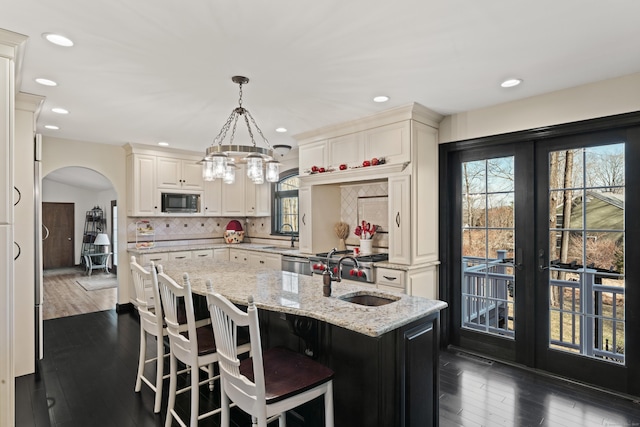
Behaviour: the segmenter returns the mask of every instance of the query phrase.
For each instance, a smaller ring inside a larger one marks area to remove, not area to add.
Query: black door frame
[[[619,115],[517,132],[455,142],[440,145],[439,160],[439,218],[440,250],[439,291],[440,298],[450,304],[441,317],[441,344],[445,346],[460,342],[455,326],[460,313],[454,297],[453,287],[460,281],[459,265],[451,262],[456,252],[456,243],[452,233],[456,228],[455,218],[459,202],[449,196],[459,193],[455,187],[455,175],[460,171],[452,167],[459,159],[459,152],[482,148],[486,149],[520,143],[543,144],[553,138],[580,137],[583,142],[609,135],[624,134],[628,143],[627,156],[638,156],[636,164],[640,164],[640,111]],[[625,380],[616,384],[606,383],[605,387],[633,395],[640,395],[640,340],[625,340]],[[632,283],[627,278],[626,295],[626,324],[625,337],[640,337],[640,283]],[[640,263],[632,261],[640,259],[640,221],[626,221],[626,276],[634,278],[640,277]],[[490,349],[484,354],[495,359],[511,360],[516,363],[535,368],[543,362],[536,360],[541,354],[525,349],[513,349],[512,353],[500,354]],[[630,212],[640,212],[640,198],[636,196],[640,188],[640,169],[627,170],[626,183],[627,187],[626,210]],[[589,382],[592,378],[582,371],[572,355],[573,371],[553,370],[556,374],[567,376],[571,375],[578,380]],[[543,324],[536,320],[529,323],[527,333],[535,333],[535,328],[548,327],[548,319]],[[538,272],[535,267],[529,275],[533,281],[538,281]],[[532,298],[545,298],[538,291]],[[480,345],[475,351],[484,352]],[[535,313],[535,318],[540,319],[540,313]],[[532,192],[530,201],[535,196]],[[536,249],[532,243],[534,254]]]

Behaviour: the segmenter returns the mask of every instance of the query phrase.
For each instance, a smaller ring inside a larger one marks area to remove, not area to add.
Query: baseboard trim
[[[116,312],[117,314],[121,314],[128,313],[134,311],[134,305],[131,303],[127,303],[121,304],[117,303],[116,306]]]

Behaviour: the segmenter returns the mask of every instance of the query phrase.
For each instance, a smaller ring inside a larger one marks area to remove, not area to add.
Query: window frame
[[[299,237],[299,210],[298,213],[298,224],[296,224],[296,230],[292,233],[288,231],[280,232],[282,225],[280,222],[281,212],[280,200],[284,197],[295,197],[299,199],[299,189],[294,190],[278,191],[279,185],[285,180],[290,178],[299,176],[299,168],[294,168],[281,172],[278,182],[273,183],[272,190],[272,207],[271,228],[271,236],[286,236],[288,237],[292,236]]]

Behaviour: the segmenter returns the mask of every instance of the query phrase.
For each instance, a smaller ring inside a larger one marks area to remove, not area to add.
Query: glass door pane
[[[461,175],[462,190],[461,211],[462,222],[461,239],[462,253],[461,324],[462,328],[513,339],[515,335],[515,286],[514,263],[515,233],[514,221],[515,215],[514,156],[462,162]]]
[[[549,348],[620,364],[625,363],[625,211],[625,143],[549,152],[549,258],[541,261],[541,268],[549,268]]]

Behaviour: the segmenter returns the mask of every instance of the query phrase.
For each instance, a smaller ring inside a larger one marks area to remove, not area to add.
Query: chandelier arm
[[[239,116],[238,114],[235,114],[235,118],[233,122],[232,134],[231,135],[230,139],[229,144],[232,145],[235,137],[236,129]]]
[[[244,120],[247,127],[250,138],[252,143],[255,148],[256,146],[256,144],[252,130],[247,116],[250,116],[250,114],[245,108],[245,111]]]
[[[269,149],[273,150],[273,148],[266,138],[257,124],[255,120],[249,111],[245,109],[246,114],[250,119],[254,126],[255,126],[256,130],[259,134]],[[247,122],[247,126],[249,126],[248,124]],[[254,144],[255,146],[255,141]]]
[[[225,123],[219,133],[214,140],[212,145],[216,143],[217,141],[218,145],[222,145],[222,141],[224,140],[229,129],[232,121],[234,117],[236,114],[235,109],[234,112],[233,110]]]

